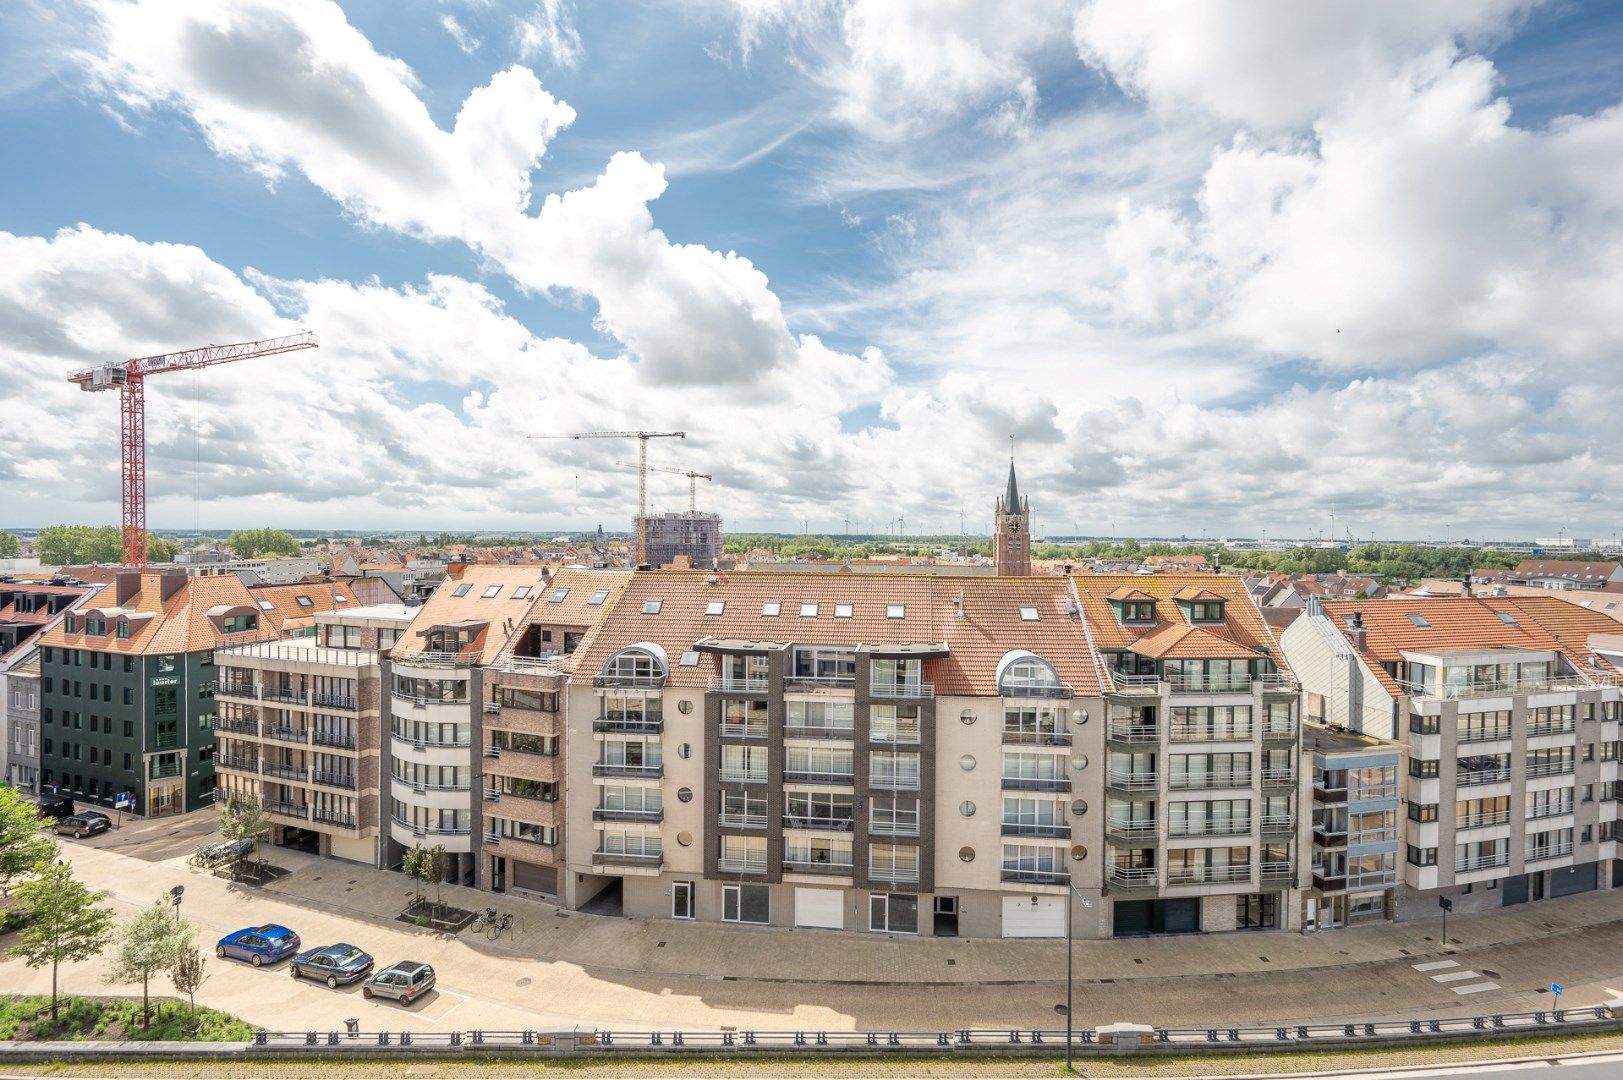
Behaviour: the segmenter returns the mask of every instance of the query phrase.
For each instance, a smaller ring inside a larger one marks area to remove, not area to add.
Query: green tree
[[[226,543],[240,558],[255,558],[265,555],[297,556],[303,551],[297,540],[290,534],[282,530],[263,528],[234,531],[227,539]]]
[[[153,563],[173,563],[178,553],[178,546],[175,542],[152,533],[147,534],[147,559]]]
[[[173,984],[176,990],[187,995],[191,1011],[196,1014],[195,993],[207,979],[204,956],[194,943],[188,942],[175,959],[169,973]]]
[[[416,892],[416,901],[420,902],[423,884],[432,879],[436,868],[433,852],[418,843],[405,853],[402,860],[402,871],[409,877],[413,879]],[[440,854],[443,858],[443,848]]]
[[[58,976],[60,962],[86,960],[99,954],[110,939],[113,921],[111,908],[103,904],[109,894],[90,890],[74,876],[71,866],[58,862],[42,864],[38,874],[23,882],[15,891],[19,902],[32,919],[19,933],[19,943],[11,950],[31,968],[50,966],[52,973],[51,1018],[56,1021],[59,1007]]]
[[[435,845],[427,851],[427,864],[426,868],[435,886],[436,892],[436,908],[443,908],[443,885],[448,865],[448,855],[443,845]]]
[[[15,558],[20,554],[21,546],[18,538],[14,533],[0,531],[0,558]]]
[[[150,1022],[150,978],[156,973],[171,970],[192,943],[196,928],[178,919],[169,900],[161,897],[139,913],[118,932],[112,960],[104,978],[111,983],[140,981],[142,986],[142,1029],[146,1029]]]
[[[251,796],[233,793],[229,795],[221,808],[220,830],[222,837],[229,841],[248,840],[252,842],[254,859],[257,865],[259,858],[259,845],[270,838],[272,825],[261,803]]]
[[[49,833],[44,832],[35,806],[23,799],[16,789],[9,787],[0,787],[0,884],[8,884],[13,879],[34,870],[41,864],[47,863],[55,857],[58,844]]]

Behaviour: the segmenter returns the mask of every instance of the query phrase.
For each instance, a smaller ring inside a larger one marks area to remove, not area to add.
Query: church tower
[[[1018,490],[1013,459],[1011,459],[1006,492],[997,502],[995,517],[994,556],[996,573],[1000,576],[1029,576],[1032,572],[1029,502],[1022,499]]]

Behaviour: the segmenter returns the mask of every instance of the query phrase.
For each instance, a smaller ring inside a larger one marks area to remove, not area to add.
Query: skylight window
[[[261,599],[257,601],[258,605],[262,610],[267,611],[273,610],[273,605],[269,600]]]
[[[642,608],[642,613],[653,615],[660,613],[662,606],[662,600],[658,599],[651,599],[645,601]]]
[[[568,587],[557,587],[548,598],[548,603],[553,604],[562,603],[566,598],[570,590]]]
[[[471,590],[471,583],[463,583],[456,586],[453,592],[453,597],[461,597],[465,595]]]
[[[1408,618],[1415,627],[1423,629],[1431,628],[1431,625],[1425,617],[1417,613],[1409,613]]]
[[[779,617],[781,610],[781,604],[778,602],[765,602],[762,604],[761,617]]]
[[[523,599],[527,598],[531,590],[531,586],[527,585],[523,585],[516,588],[512,597],[514,599]]]
[[[1509,612],[1503,611],[1497,611],[1496,614],[1500,621],[1507,625],[1512,626],[1518,625],[1516,619]]]
[[[834,614],[835,618],[840,618],[845,619],[852,618],[854,614],[854,605],[847,603],[836,604]]]
[[[901,619],[905,617],[906,609],[905,604],[886,604],[886,619]]]
[[[696,651],[691,650],[682,652],[679,662],[679,666],[686,667],[698,667],[700,660],[700,653]]]
[[[1023,621],[1039,621],[1040,618],[1038,609],[1034,607],[1024,606],[1019,608],[1020,619]]]
[[[588,601],[588,606],[601,606],[606,600],[609,594],[610,590],[606,589],[597,589],[592,594]]]
[[[818,613],[818,605],[815,603],[802,603],[799,609],[799,616],[803,618],[815,618]]]
[[[705,610],[705,615],[710,616],[719,616],[723,614],[725,609],[725,600],[708,601]]]
[[[495,598],[500,592],[502,587],[498,584],[488,586],[482,594],[482,598]]]
[[[310,608],[314,606],[313,602],[309,596],[300,594],[296,596],[296,603],[302,608]]]

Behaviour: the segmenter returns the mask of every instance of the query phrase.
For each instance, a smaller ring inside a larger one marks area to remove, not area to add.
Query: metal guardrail
[[[572,1056],[643,1056],[666,1053],[792,1055],[905,1053],[971,1057],[983,1055],[1059,1056],[1066,1048],[1064,1029],[960,1029],[941,1031],[612,1031],[581,1027],[516,1031],[475,1029],[446,1032],[386,1032],[256,1031],[246,1051],[374,1056],[381,1050],[408,1053],[501,1051]],[[1175,1028],[1119,1023],[1071,1032],[1072,1051],[1087,1056],[1243,1051],[1247,1048],[1419,1044],[1496,1035],[1615,1029],[1623,1017],[1623,1001],[1603,1005],[1529,1012],[1344,1023],[1245,1025]],[[176,1057],[172,1044],[151,1046],[151,1052]]]

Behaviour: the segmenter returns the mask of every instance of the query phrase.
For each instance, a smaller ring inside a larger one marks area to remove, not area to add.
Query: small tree
[[[173,969],[184,951],[190,947],[196,930],[191,925],[177,921],[171,903],[163,898],[141,911],[118,932],[112,963],[105,977],[108,982],[141,982],[143,994],[142,1028],[147,1028],[150,1020],[149,978],[155,973]]]
[[[0,787],[0,884],[8,884],[13,878],[18,877],[55,858],[57,847],[56,841],[50,834],[43,832],[36,807],[22,798],[15,788]]]
[[[176,957],[170,971],[171,980],[176,990],[187,995],[191,1011],[195,1014],[195,993],[206,980],[204,956],[194,943],[188,942]]]
[[[108,942],[112,926],[112,909],[101,903],[109,894],[90,890],[74,877],[72,868],[63,862],[41,865],[37,874],[18,886],[17,896],[33,920],[20,931],[20,942],[11,950],[33,969],[50,964],[52,975],[51,1016],[54,1023],[58,1015],[58,975],[60,962],[85,960],[99,954]]]
[[[436,905],[437,909],[443,909],[443,885],[448,862],[448,854],[442,845],[436,845],[426,851],[427,865],[425,869],[434,882],[436,891]]]
[[[420,902],[422,893],[422,885],[430,878],[432,871],[430,852],[419,842],[405,852],[402,861],[402,871],[414,881],[415,899]]]
[[[250,796],[233,793],[229,795],[222,809],[220,829],[223,837],[229,841],[248,840],[253,843],[253,856],[257,867],[259,860],[259,845],[270,838],[272,824],[258,800]]]

